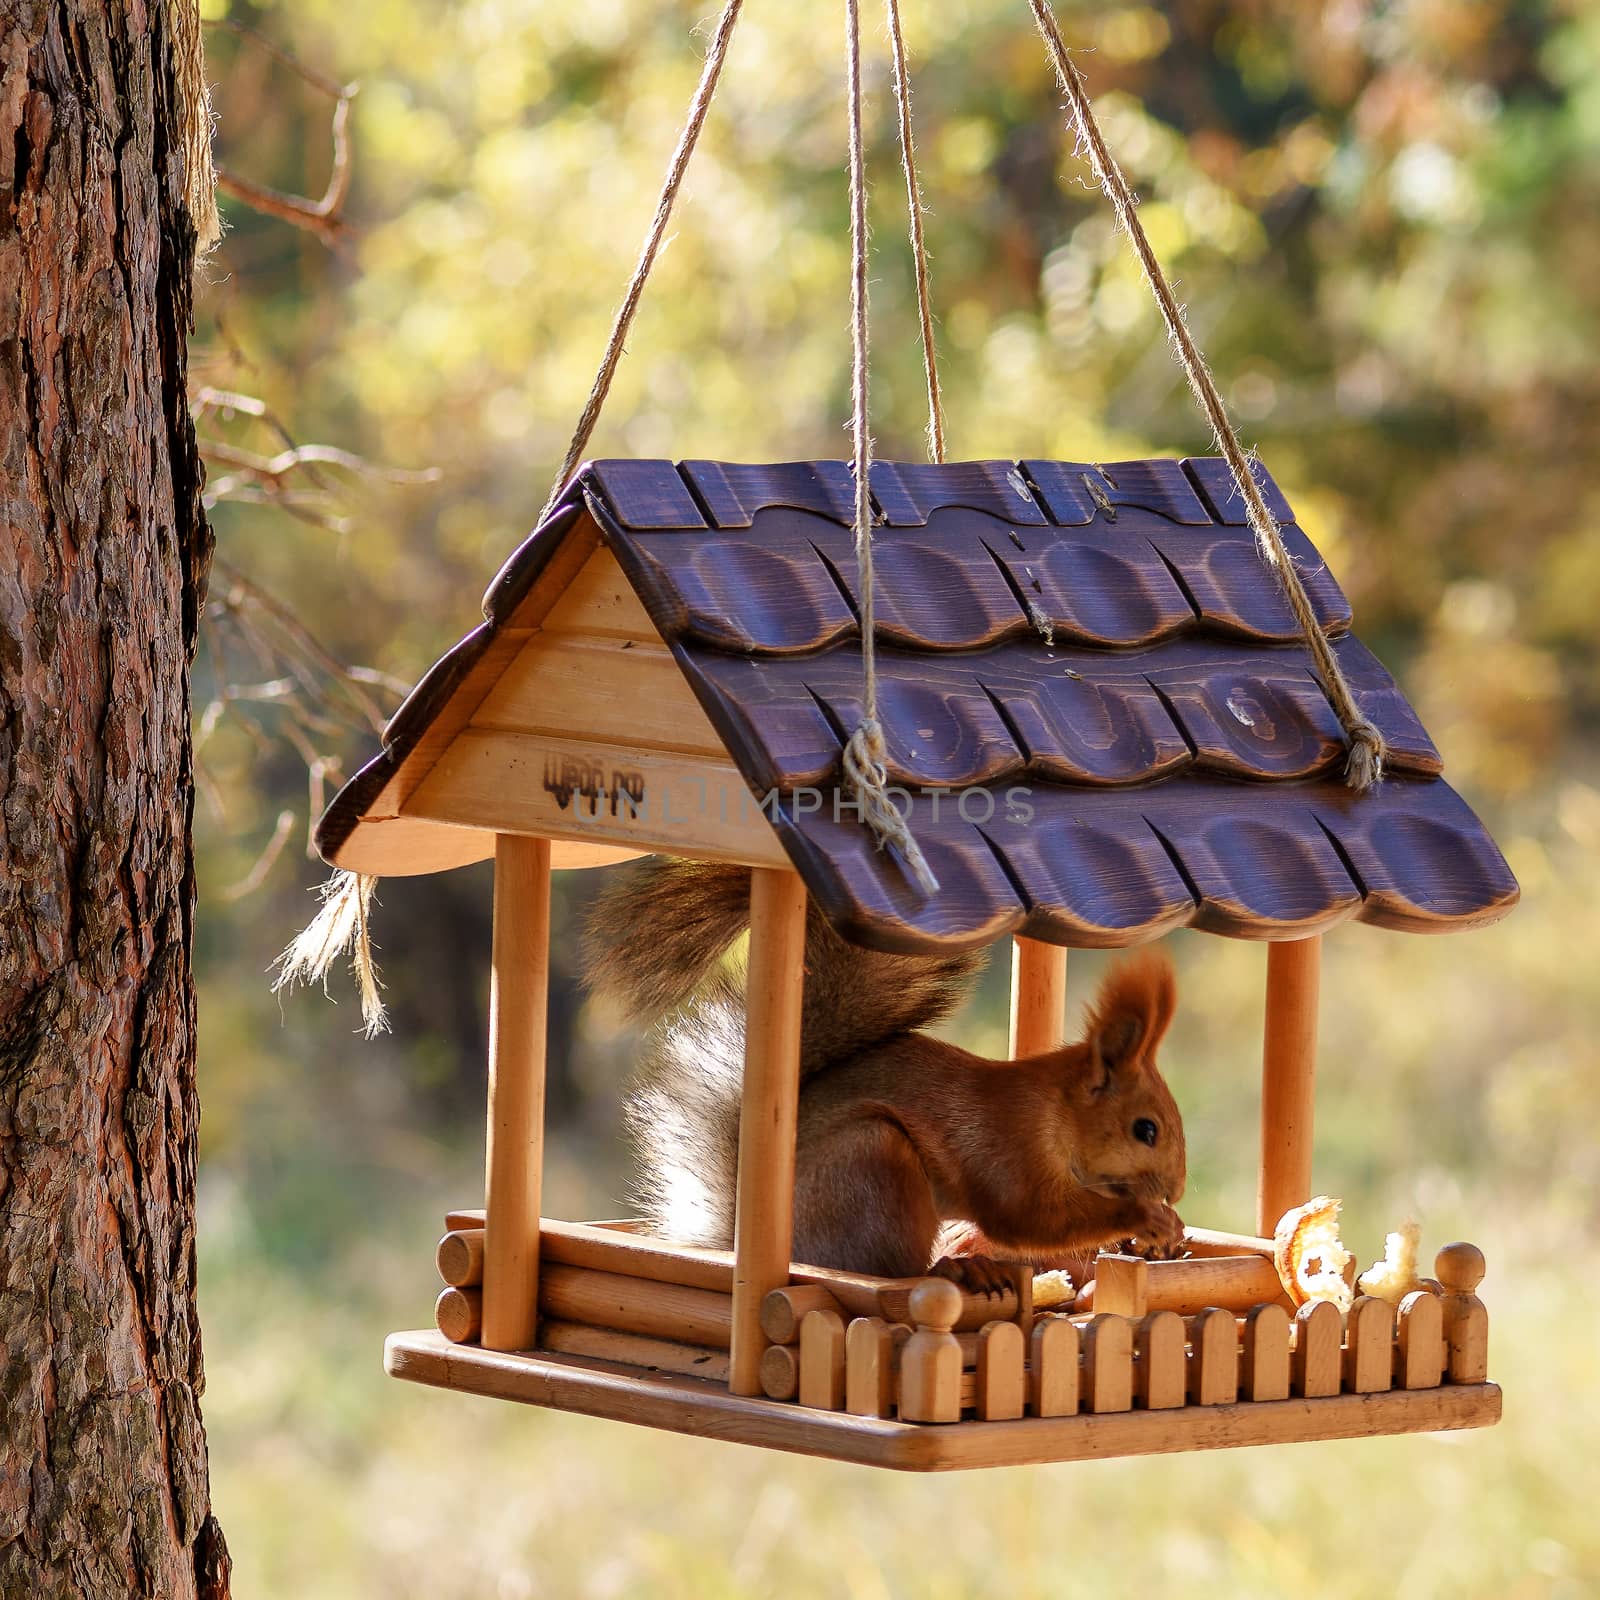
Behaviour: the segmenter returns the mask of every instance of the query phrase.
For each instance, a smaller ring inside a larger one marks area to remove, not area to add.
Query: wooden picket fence
[[[1438,1387],[1442,1383],[1482,1383],[1486,1377],[1487,1315],[1471,1291],[1418,1289],[1394,1307],[1379,1298],[1359,1297],[1347,1318],[1326,1301],[1302,1306],[1292,1315],[1279,1303],[1262,1303],[1242,1315],[1216,1306],[1189,1316],[1162,1309],[1134,1318],[1108,1313],[1039,1315],[1026,1337],[1018,1322],[993,1320],[973,1335],[959,1335],[952,1326],[959,1298],[939,1279],[911,1296],[915,1325],[890,1323],[879,1316],[844,1320],[838,1311],[818,1306],[801,1318],[792,1354],[796,1397],[803,1406],[919,1422],[956,1422],[969,1414],[986,1421],[1218,1405]],[[777,1371],[792,1365],[786,1356],[768,1362]]]
[[[921,1423],[1069,1416],[1430,1389],[1486,1381],[1487,1312],[1474,1292],[1483,1275],[1483,1257],[1472,1245],[1449,1245],[1437,1255],[1436,1277],[1394,1305],[1361,1296],[1346,1317],[1325,1301],[1290,1309],[1262,1242],[1231,1235],[1199,1235],[1194,1248],[1216,1252],[1175,1263],[1100,1256],[1092,1308],[1034,1312],[1031,1271],[1014,1267],[1009,1289],[989,1295],[966,1292],[944,1278],[889,1280],[822,1269],[796,1268],[796,1281],[769,1294],[762,1308],[761,1384],[767,1397],[821,1411]],[[626,1224],[601,1227],[545,1221],[541,1238],[538,1350],[726,1384],[731,1324],[731,1260],[721,1252],[685,1250],[632,1234]],[[482,1230],[474,1213],[455,1213],[436,1257],[446,1285],[435,1310],[438,1328],[454,1344],[477,1340],[481,1314]]]

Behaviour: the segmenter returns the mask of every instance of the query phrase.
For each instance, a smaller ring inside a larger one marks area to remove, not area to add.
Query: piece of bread
[[[1037,1311],[1072,1305],[1076,1292],[1072,1278],[1064,1271],[1036,1272],[1033,1277],[1033,1305]]]
[[[1420,1238],[1420,1224],[1412,1219],[1402,1224],[1400,1230],[1386,1234],[1385,1257],[1359,1276],[1357,1287],[1362,1294],[1382,1299],[1395,1306],[1408,1294],[1422,1287],[1417,1267]]]
[[[1355,1261],[1339,1237],[1338,1219],[1342,1201],[1322,1195],[1283,1214],[1274,1233],[1274,1259],[1282,1284],[1298,1306],[1316,1300],[1328,1300],[1346,1314],[1354,1301],[1348,1274]]]

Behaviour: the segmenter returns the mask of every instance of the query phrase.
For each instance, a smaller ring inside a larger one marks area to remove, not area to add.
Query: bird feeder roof
[[[536,785],[552,806],[553,836],[583,839],[583,794],[603,851],[660,848],[793,865],[834,925],[857,942],[905,952],[987,943],[1010,932],[1072,946],[1131,946],[1183,925],[1256,940],[1305,936],[1351,918],[1406,931],[1442,931],[1494,922],[1516,903],[1517,883],[1479,820],[1442,777],[1441,757],[1393,679],[1352,633],[1347,599],[1265,470],[1258,478],[1358,702],[1389,742],[1384,781],[1360,796],[1343,783],[1343,738],[1272,569],[1259,553],[1225,462],[1195,457],[1095,464],[1065,462],[875,463],[872,473],[879,696],[889,779],[941,887],[925,896],[892,850],[881,851],[838,792],[841,748],[863,709],[852,474],[840,460],[764,465],[614,459],[585,466],[556,510],[508,561],[484,597],[484,621],[429,673],[386,729],[383,752],[334,799],[318,830],[324,856],[360,870],[427,870],[490,854],[493,830],[547,831],[532,813]],[[583,778],[581,742],[540,739],[540,704],[554,704],[561,681],[540,675],[536,651],[581,577],[597,597],[587,609],[596,693],[617,679],[617,650],[637,649],[637,698]],[[689,722],[709,724],[704,755],[732,764],[759,833],[729,825],[676,839],[628,823],[661,761],[697,748]],[[692,692],[682,727],[644,728],[668,659]],[[428,799],[430,772],[454,762],[453,793],[476,784],[470,815]],[[496,685],[525,651],[529,688],[514,716]],[[645,764],[630,778],[615,768],[619,747]],[[599,564],[620,574],[614,594],[598,587]]]

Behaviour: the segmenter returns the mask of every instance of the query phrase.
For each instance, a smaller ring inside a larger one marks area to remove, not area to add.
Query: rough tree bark
[[[184,387],[194,233],[184,195],[169,0],[0,0],[0,786],[0,1596],[224,1597],[228,1557],[210,1510],[204,1433],[197,1408],[203,1372],[194,1294],[195,1010],[190,965],[193,902],[188,674],[210,549]]]

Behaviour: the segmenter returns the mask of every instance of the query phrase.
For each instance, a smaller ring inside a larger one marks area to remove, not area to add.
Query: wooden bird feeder
[[[1342,783],[1342,733],[1221,460],[873,465],[880,699],[890,774],[942,889],[927,896],[835,798],[843,737],[859,720],[861,672],[851,470],[835,461],[756,466],[637,460],[589,464],[488,588],[479,625],[430,671],[387,728],[382,752],[338,795],[319,826],[325,858],[359,874],[407,875],[496,858],[486,1208],[448,1216],[436,1330],[392,1334],[386,1364],[396,1377],[546,1406],[872,1464],[932,1469],[1480,1426],[1499,1418],[1500,1391],[1485,1378],[1481,1255],[1464,1244],[1440,1252],[1436,1277],[1398,1306],[1362,1297],[1346,1319],[1328,1303],[1290,1310],[1270,1258],[1274,1220],[1311,1194],[1312,1090],[1321,934],[1347,919],[1414,933],[1481,927],[1509,911],[1518,886],[1391,677],[1353,635],[1345,597],[1265,472],[1260,481],[1360,705],[1389,743],[1384,782],[1358,796]],[[809,894],[847,940],[894,952],[947,951],[1014,939],[1013,1050],[1024,1055],[1062,1042],[1066,949],[1131,947],[1185,926],[1268,943],[1259,1203],[1254,1232],[1190,1232],[1190,1260],[1101,1259],[1093,1311],[1035,1315],[1027,1268],[1002,1300],[968,1297],[941,1279],[890,1282],[789,1260],[804,920]],[[747,1043],[734,1250],[685,1249],[624,1223],[570,1224],[540,1217],[549,873],[659,851],[753,867]]]

